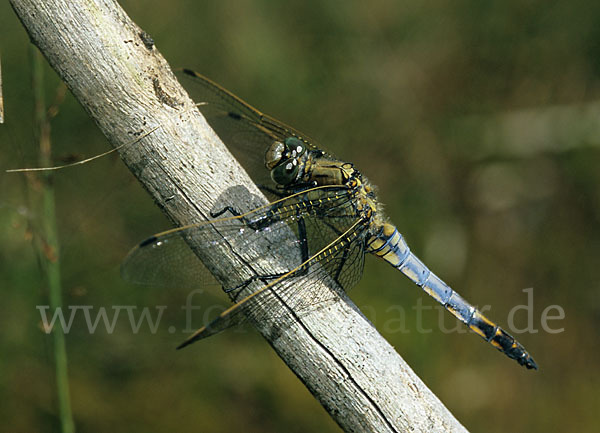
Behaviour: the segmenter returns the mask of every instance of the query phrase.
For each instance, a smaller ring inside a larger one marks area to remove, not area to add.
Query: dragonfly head
[[[287,186],[297,180],[301,164],[300,158],[306,153],[306,148],[303,142],[299,139],[295,137],[287,137],[284,142],[274,141],[269,147],[265,155],[265,167],[270,170],[272,180],[279,185]]]

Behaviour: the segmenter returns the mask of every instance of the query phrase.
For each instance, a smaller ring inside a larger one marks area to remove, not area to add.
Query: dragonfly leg
[[[252,221],[242,215],[242,213],[235,208],[231,206],[226,206],[222,209],[214,212],[212,210],[210,213],[211,218],[217,218],[227,212],[231,214],[235,217],[240,217],[240,221],[246,225],[254,230],[259,230],[273,223],[275,219],[271,218],[266,218],[261,221]],[[270,212],[272,218],[272,212]]]
[[[346,249],[343,253],[340,263],[334,275],[334,279],[339,285],[339,278],[346,262],[349,256],[350,250]],[[325,220],[323,221],[338,237],[342,234],[341,233],[334,225]]]
[[[301,250],[301,259],[302,263],[306,263],[309,259],[308,240],[306,226],[305,221],[298,213],[298,239],[300,240]],[[296,275],[305,275],[309,268],[304,266],[299,269],[299,273]]]
[[[288,193],[282,189],[274,189],[271,187],[266,185],[258,184],[257,183],[258,188],[262,191],[266,192],[275,196],[279,198],[284,198],[286,197],[290,194]]]
[[[284,198],[290,195],[300,192],[304,190],[313,188],[317,186],[317,182],[306,182],[302,183],[299,183],[292,186],[283,187],[278,185],[275,189],[269,186],[261,184],[257,184],[257,185],[261,191],[267,192],[279,198]]]
[[[301,192],[301,191],[306,190],[317,187],[317,185],[318,185],[316,181],[311,181],[313,182],[305,182],[297,183],[293,185],[285,187],[285,191],[286,195],[290,195]]]
[[[211,218],[217,218],[224,214],[224,213],[229,212],[234,216],[240,216],[241,214],[239,211],[231,206],[225,206],[224,208],[220,210],[215,212],[211,211],[210,214]]]
[[[235,287],[224,289],[224,293],[229,293],[242,290],[255,281],[261,281],[265,282],[279,278],[288,274],[289,270],[285,272],[265,275],[254,275]],[[306,226],[303,218],[299,217],[298,220],[298,231],[301,248],[301,262],[304,263],[308,261],[309,257]],[[305,275],[309,268],[303,266],[294,273],[294,276],[300,276]]]
[[[336,271],[334,276],[334,280],[339,284],[340,283],[339,278],[349,256],[350,250],[351,249],[345,249],[342,256],[340,263]]]

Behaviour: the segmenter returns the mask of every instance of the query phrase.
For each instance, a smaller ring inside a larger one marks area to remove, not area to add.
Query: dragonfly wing
[[[254,182],[260,185],[270,185],[274,182],[270,179],[270,172],[266,169],[264,160],[266,151],[273,141],[280,139],[268,133],[264,130],[259,129],[255,120],[234,112],[216,103],[204,102],[198,107],[211,127],[249,174]]]
[[[316,254],[333,240],[339,237],[360,217],[350,202],[345,206],[327,208],[319,218],[305,218],[306,231],[311,254]],[[361,237],[350,244],[338,255],[330,259],[325,267],[331,278],[335,281],[346,291],[350,290],[361,278],[364,267],[365,250],[364,241]]]
[[[267,316],[274,320],[275,326],[280,328],[293,321],[306,312],[324,305],[329,301],[336,301],[339,294],[332,283],[335,275],[351,275],[341,280],[342,288],[344,283],[349,285],[357,281],[356,275],[360,275],[364,258],[364,248],[362,244],[367,232],[365,221],[356,218],[352,224],[348,227],[333,240],[296,267],[255,291],[232,306],[210,323],[197,331],[177,348],[182,348],[196,341],[218,333],[233,325],[249,319],[255,323],[262,324]],[[353,269],[352,273],[343,272],[348,269]]]
[[[256,264],[260,262],[272,262],[279,259],[273,250],[258,250],[252,246],[262,239],[278,239],[279,248],[286,248],[297,253],[296,262],[301,263],[300,241],[292,236],[283,237],[278,234],[283,231],[289,231],[286,221],[274,220],[261,227],[251,227],[240,217],[214,220],[157,234],[145,240],[129,252],[121,266],[121,274],[125,280],[139,284],[167,287],[201,287],[215,281],[208,269],[190,247],[203,251],[204,255],[217,261],[222,255],[224,249],[231,249],[232,244],[239,251],[238,255],[243,262],[250,264]],[[232,272],[228,270],[227,278],[220,278],[227,282],[227,287],[235,287],[244,283],[251,275],[247,272]],[[250,216],[260,218],[263,212],[255,212]]]
[[[295,251],[296,257],[291,258],[292,264],[299,264],[339,236],[357,217],[346,187],[329,186],[316,188],[298,193],[257,208],[243,215],[214,220],[162,232],[147,239],[131,250],[121,266],[121,273],[124,279],[133,283],[165,287],[197,287],[213,283],[215,279],[190,248],[191,243],[198,249],[206,251],[208,257],[218,257],[219,249],[236,247],[241,258],[247,263],[265,262],[276,263],[281,261],[281,251]],[[231,282],[227,287],[234,287],[244,282],[243,276]],[[255,248],[261,239],[269,241],[268,248]],[[291,230],[293,237],[281,235]]]
[[[267,148],[276,140],[283,142],[287,137],[296,137],[303,141],[309,149],[322,149],[311,138],[297,130],[261,112],[216,83],[198,73],[184,69],[179,75],[183,78],[190,95],[211,126],[249,173],[256,184],[267,185],[272,183],[269,173],[264,164],[264,158]]]
[[[164,235],[155,235],[145,240],[133,249],[126,257],[121,266],[121,275],[126,281],[136,284],[150,286],[173,288],[195,288],[218,284],[213,276],[192,251],[182,236],[178,232]],[[199,226],[196,230],[203,230]]]
[[[307,135],[288,125],[270,116],[263,113],[210,79],[196,72],[187,69],[183,69],[180,74],[189,85],[190,95],[200,108],[205,105],[214,105],[218,107],[230,117],[234,119],[238,118],[242,120],[241,124],[246,123],[260,129],[273,138],[277,138],[281,140],[291,136],[296,137],[304,141],[310,149],[323,149],[314,140]]]
[[[213,322],[198,332],[194,339],[204,338],[243,320],[245,314],[257,321],[261,320],[264,311],[269,311],[279,302],[284,301],[293,310],[305,310],[334,298],[334,293],[325,291],[311,293],[310,297],[299,296],[298,290],[307,287],[296,284],[299,278],[310,277],[321,281],[328,279],[338,281],[344,289],[348,289],[360,278],[364,257],[364,243],[367,227],[356,210],[350,190],[344,186],[322,186],[299,192],[242,215],[210,221],[157,234],[141,243],[129,253],[122,267],[122,275],[130,281],[151,283],[156,279],[167,282],[171,275],[203,276],[201,263],[189,249],[190,244],[203,253],[203,259],[220,261],[226,249],[235,248],[236,253],[247,269],[226,269],[226,275],[217,275],[220,281],[227,281],[226,287],[231,287],[235,296],[240,297],[242,289],[253,292],[226,311]],[[288,268],[282,268],[276,273],[264,271],[282,262],[284,251]],[[198,276],[197,281],[199,285],[203,283]],[[256,245],[267,245],[260,248]]]

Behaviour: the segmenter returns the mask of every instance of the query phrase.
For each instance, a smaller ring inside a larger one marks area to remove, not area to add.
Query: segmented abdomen
[[[368,251],[383,259],[399,270],[419,286],[459,320],[464,323],[472,330],[510,358],[527,367],[537,369],[537,364],[521,344],[516,341],[512,336],[486,317],[476,308],[469,303],[427,268],[418,257],[413,254],[402,236],[393,225],[386,223],[380,229],[368,242]]]

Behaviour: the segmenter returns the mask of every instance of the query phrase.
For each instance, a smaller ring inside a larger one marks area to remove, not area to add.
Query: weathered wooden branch
[[[148,35],[133,23],[116,2],[109,0],[11,0],[12,5],[32,39],[112,144],[115,146],[141,139],[120,149],[121,158],[162,209],[177,226],[205,220],[217,197],[223,193],[241,185],[257,197],[262,195],[200,115]],[[256,325],[279,355],[345,431],[398,432],[466,431],[348,299],[344,296],[340,301],[298,317],[293,316],[294,322],[282,328],[278,324],[281,314],[266,318]],[[233,252],[224,252],[215,260],[214,254],[205,257],[200,249],[197,253],[223,283],[232,271],[244,266]],[[197,346],[188,353],[202,349]],[[274,262],[273,269],[282,264]]]

